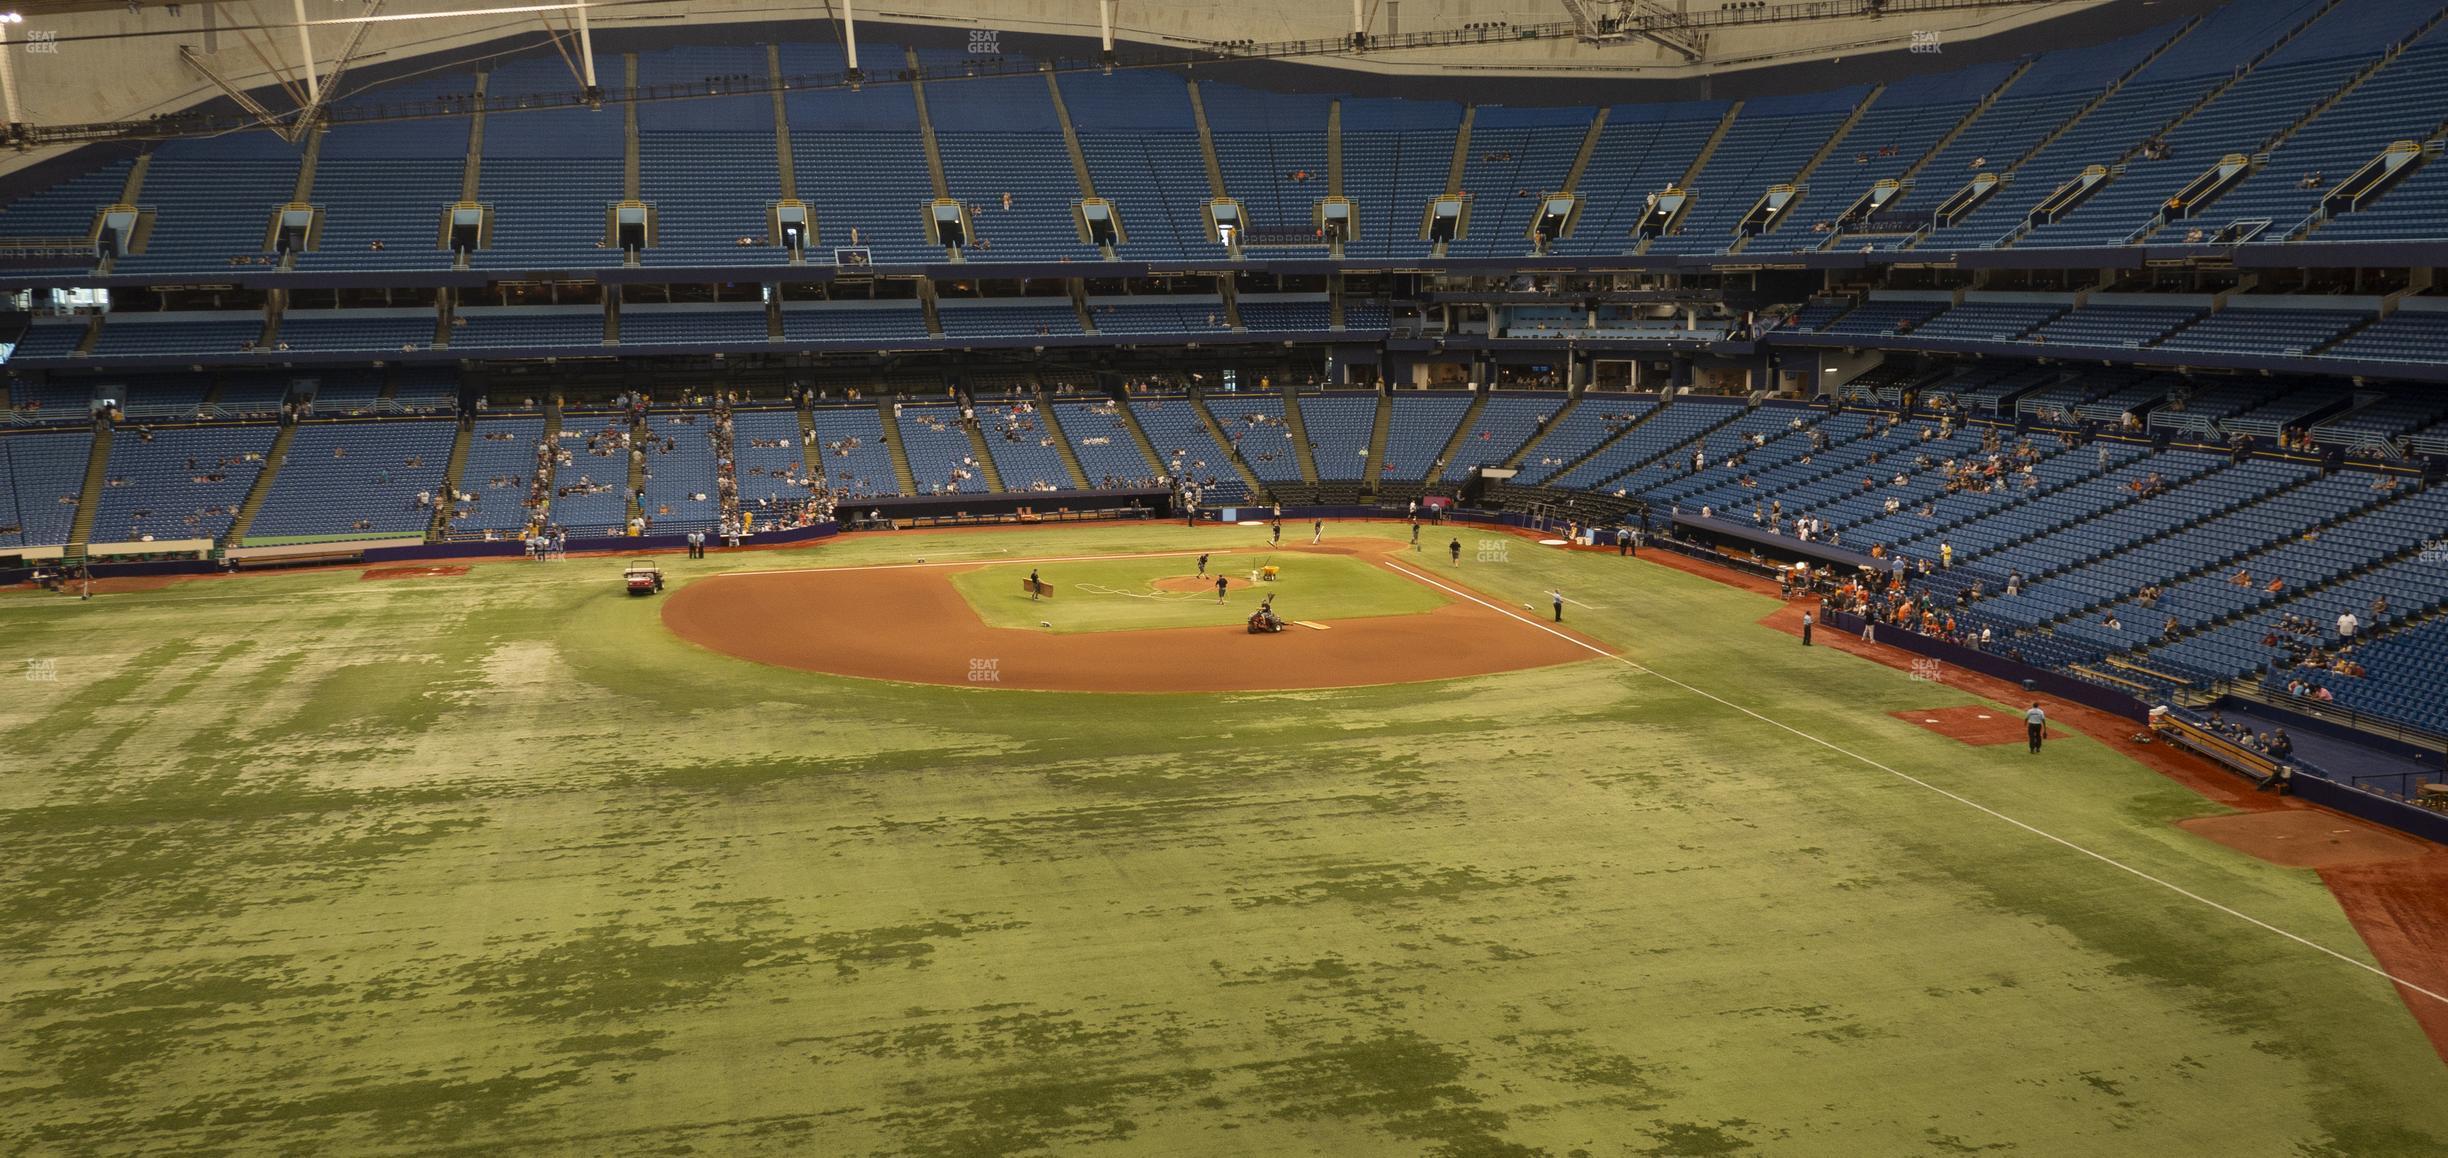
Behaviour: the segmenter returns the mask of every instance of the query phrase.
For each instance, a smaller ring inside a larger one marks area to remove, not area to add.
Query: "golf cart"
[[[658,566],[649,560],[633,560],[627,566],[624,573],[625,588],[630,595],[650,595],[660,592],[664,585],[664,577]]]

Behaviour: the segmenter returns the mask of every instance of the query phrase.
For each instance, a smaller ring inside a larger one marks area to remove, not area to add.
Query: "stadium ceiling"
[[[1789,63],[1851,52],[1895,50],[1941,35],[1966,40],[2093,8],[2109,0],[1746,0],[1410,0],[1354,0],[1347,23],[1338,8],[1302,0],[1252,0],[1231,4],[1141,4],[1120,0],[898,0],[887,10],[851,0],[774,7],[759,0],[208,0],[51,0],[0,13],[0,88],[7,96],[8,141],[21,149],[115,140],[155,140],[268,127],[293,140],[314,124],[463,114],[465,101],[333,102],[339,76],[360,61],[397,62],[539,30],[572,64],[571,88],[548,102],[596,104],[716,96],[698,85],[683,92],[601,87],[593,74],[589,32],[704,24],[776,23],[855,46],[861,21],[1001,30],[1033,38],[1027,51],[967,64],[962,76],[1017,71],[1192,67],[1212,62],[1290,61],[1391,73],[1469,71],[1489,75],[1660,77]],[[910,74],[890,67],[837,75],[770,78],[790,90],[903,82]],[[73,89],[47,72],[74,57],[104,60],[110,86],[77,75]],[[1097,48],[1050,55],[1036,45],[1039,36]],[[1238,34],[1258,26],[1299,35],[1263,40]],[[79,106],[86,115],[45,115],[62,105]],[[236,107],[208,103],[217,92]],[[2167,9],[2203,5],[2164,0]],[[42,99],[55,83],[61,100]]]

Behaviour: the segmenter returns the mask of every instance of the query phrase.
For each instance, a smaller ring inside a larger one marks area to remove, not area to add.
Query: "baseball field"
[[[1076,527],[856,536],[809,549],[663,557],[669,592],[625,596],[617,557],[110,585],[92,601],[0,594],[0,1073],[0,1153],[359,1154],[2091,1155],[2408,1156],[2448,1153],[2447,1008],[2439,851],[2177,769],[2163,753],[2066,726],[2039,756],[1975,733],[2020,711],[1995,689],[1797,641],[1776,597],[1664,564],[1469,533],[1413,553],[1399,524],[1350,524],[1270,550],[1262,527]],[[2319,848],[2293,860],[2203,831],[2276,817]],[[1250,636],[1242,620],[1270,592],[1293,629]],[[1233,580],[1224,606],[1192,581],[1200,552]],[[1034,568],[1056,593],[1032,606],[1019,583]]]

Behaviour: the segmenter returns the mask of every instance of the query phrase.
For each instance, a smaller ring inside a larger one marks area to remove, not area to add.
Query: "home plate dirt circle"
[[[1242,625],[1055,634],[988,626],[948,580],[956,568],[911,566],[730,574],[695,580],[667,596],[660,613],[667,628],[692,643],[738,658],[795,669],[872,679],[996,689],[1148,693],[1270,691],[1393,684],[1465,677],[1594,660],[1601,654],[1567,636],[1460,599],[1423,614],[1331,620],[1327,629],[1252,636]]]

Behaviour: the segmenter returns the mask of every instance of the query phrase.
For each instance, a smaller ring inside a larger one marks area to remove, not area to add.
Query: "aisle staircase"
[[[1503,468],[1518,470],[1523,462],[1527,460],[1541,442],[1564,422],[1584,400],[1586,393],[1574,392],[1563,405],[1519,447],[1500,464]]]
[[[1361,494],[1374,495],[1379,488],[1385,448],[1389,435],[1392,403],[1390,391],[1380,389],[1361,479]]]
[[[295,423],[280,426],[261,468],[223,537],[223,547],[241,544],[255,517],[271,491],[277,475],[285,461],[297,428]]]
[[[818,442],[813,423],[811,397],[804,393],[797,403],[795,411],[801,436],[800,443],[802,462],[809,477],[830,483],[823,452]]]
[[[1151,477],[1170,477],[1171,472],[1168,462],[1159,452],[1137,419],[1126,394],[1116,394],[1116,407],[1118,416],[1147,461]]]
[[[1617,442],[1670,408],[1672,395],[1661,396],[1660,403],[1632,422],[1621,427],[1598,442],[1587,451],[1567,461],[1550,473],[1542,472],[1544,477],[1557,477],[1576,469],[1585,462],[1602,454]],[[1747,411],[1745,407],[1728,407],[1736,416]],[[1707,432],[1703,431],[1692,438],[1704,438]],[[1645,462],[1630,469],[1637,470]]]
[[[899,422],[893,408],[895,397],[887,395],[878,397],[875,402],[882,424],[886,444],[890,452],[899,493],[906,495],[917,494],[917,483],[903,441]]]
[[[1228,435],[1206,406],[1201,394],[1194,391],[1186,398],[1192,411],[1198,418],[1209,435],[1225,452],[1228,460],[1253,498],[1272,494],[1245,461],[1237,445]]]
[[[1484,389],[1474,392],[1472,400],[1451,434],[1428,469],[1419,480],[1423,493],[1440,483],[1447,465],[1463,446],[1469,432],[1485,410],[1490,391]]]
[[[463,474],[471,443],[474,419],[463,416],[458,422],[440,490],[445,502],[431,513],[427,538],[429,542],[442,542],[448,537],[449,513],[457,507],[456,497],[462,489]]]
[[[636,452],[645,446],[647,424],[642,414],[631,419],[630,430],[627,483],[628,489],[625,498],[629,519],[643,516],[643,509],[638,497],[646,480],[646,455]]]
[[[1229,196],[1214,143],[1212,131],[1204,109],[1203,100],[1195,78],[1187,80],[1189,101],[1199,140],[1211,198],[1224,198]]]
[[[2037,55],[2024,58],[1997,86],[1991,90],[1930,147],[1895,178],[1901,185],[1910,185],[1930,162],[1941,154],[1985,115],[2037,61]]]
[[[1040,382],[1034,385],[1032,394],[1039,417],[1075,487],[1083,490],[1094,489],[1094,484],[1088,478],[1069,437],[1061,425],[1050,395]]]
[[[1294,447],[1296,460],[1304,485],[1315,489],[1319,484],[1320,478],[1314,460],[1314,449],[1306,432],[1305,419],[1298,401],[1298,390],[1289,382],[1281,388],[1286,425]]]
[[[961,422],[972,448],[973,456],[991,493],[1001,493],[1007,490],[980,425],[973,419],[966,419]]]
[[[107,480],[107,467],[115,432],[108,423],[99,423],[90,442],[88,464],[83,478],[77,507],[65,551],[70,556],[83,557],[99,506],[99,501]]]

